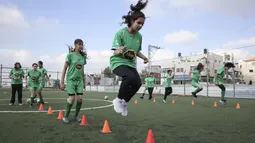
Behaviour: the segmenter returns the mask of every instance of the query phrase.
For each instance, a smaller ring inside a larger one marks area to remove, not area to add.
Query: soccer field
[[[255,100],[241,99],[228,99],[228,105],[223,105],[219,104],[219,98],[211,98],[201,97],[197,99],[190,97],[173,96],[169,96],[167,104],[162,103],[162,96],[154,95],[156,102],[148,101],[146,95],[145,99],[140,99],[138,95],[133,98],[129,104],[129,112],[126,118],[114,112],[113,107],[111,102],[116,94],[110,93],[88,92],[84,95],[84,101],[80,115],[86,115],[89,126],[81,126],[80,123],[74,122],[67,124],[57,119],[59,111],[54,112],[50,115],[47,114],[48,107],[51,106],[53,110],[65,110],[67,94],[61,91],[43,91],[46,104],[44,106],[45,112],[38,112],[39,106],[35,106],[31,108],[25,103],[25,99],[29,94],[27,91],[23,92],[24,102],[24,106],[13,105],[15,106],[8,106],[9,102],[10,90],[0,90],[0,122],[1,126],[0,137],[0,143],[71,143],[69,142],[79,143],[145,143],[149,129],[152,129],[156,143],[255,143]],[[104,125],[104,120],[108,121],[111,132],[106,134],[100,132]],[[235,109],[238,102],[242,108]],[[108,101],[104,100],[105,94],[109,97]],[[218,108],[213,106],[216,100],[218,104]],[[139,104],[134,104],[136,98]],[[172,104],[172,99],[175,99],[175,104]],[[194,99],[194,106],[190,103]],[[101,107],[99,109],[91,107]],[[76,109],[74,104],[73,109]]]

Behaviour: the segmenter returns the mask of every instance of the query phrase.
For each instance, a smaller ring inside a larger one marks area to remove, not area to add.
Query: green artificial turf
[[[124,117],[119,114],[115,113],[112,106],[100,109],[86,110],[81,110],[80,115],[86,115],[89,126],[82,126],[78,123],[74,122],[67,124],[63,123],[62,120],[57,120],[58,111],[48,116],[46,112],[36,113],[0,113],[0,123],[1,127],[0,134],[0,143],[72,143],[138,143],[145,143],[149,128],[153,131],[156,143],[250,143],[255,143],[255,100],[241,99],[228,99],[228,105],[222,105],[218,102],[220,98],[212,98],[200,97],[197,99],[191,97],[169,96],[167,104],[162,103],[162,96],[154,95],[156,102],[149,101],[147,96],[143,99],[138,98],[141,95],[136,95],[130,102],[128,116]],[[64,110],[66,102],[67,94],[61,91],[44,91],[43,95],[47,103],[44,105],[45,111],[51,106],[53,110]],[[111,102],[116,93],[85,92],[82,108],[96,107],[99,106],[111,105],[111,103],[104,101],[104,96],[108,96]],[[8,106],[10,94],[10,90],[0,90],[0,111],[35,111],[39,109],[39,105],[31,108],[24,102],[24,106],[18,106],[17,103],[13,106]],[[108,120],[112,132],[108,134],[101,133],[105,120]],[[22,97],[27,98],[29,94],[26,90]],[[240,103],[241,109],[236,109],[236,103]],[[213,107],[215,100],[218,104],[218,108]],[[196,105],[190,105],[193,98]],[[133,104],[137,98],[139,104]],[[172,99],[175,99],[175,104],[172,104]],[[102,101],[96,100],[88,100],[91,99],[99,99]],[[75,113],[71,111],[71,116]],[[74,104],[73,109],[76,109]]]

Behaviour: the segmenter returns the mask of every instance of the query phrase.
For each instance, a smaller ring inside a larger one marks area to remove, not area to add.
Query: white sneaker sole
[[[122,113],[122,110],[119,106],[118,108],[118,103],[116,102],[118,102],[115,98],[113,101],[114,109],[116,113]]]

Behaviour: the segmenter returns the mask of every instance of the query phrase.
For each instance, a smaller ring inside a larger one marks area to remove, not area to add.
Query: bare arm
[[[46,74],[46,80],[49,81],[49,77],[46,73],[45,76]]]
[[[64,67],[62,73],[61,80],[61,84],[64,84],[65,77],[66,73],[66,71],[69,65],[68,62],[65,62]]]
[[[145,56],[139,51],[137,54],[138,57],[144,60],[146,60],[148,58]]]
[[[217,76],[218,78],[218,73],[215,73],[215,80],[216,84],[218,83],[218,79]]]
[[[86,78],[84,70],[83,71],[83,77],[84,89],[86,86]]]
[[[11,70],[8,77],[11,79],[13,78],[11,77],[12,75],[12,70]]]
[[[28,84],[27,78],[27,74],[25,77],[26,84]]]
[[[123,46],[119,47],[119,48],[114,50],[114,55],[116,56],[121,55],[126,47],[127,46]]]

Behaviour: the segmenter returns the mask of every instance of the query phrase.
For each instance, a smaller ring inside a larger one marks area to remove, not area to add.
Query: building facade
[[[239,61],[238,66],[240,70],[241,74],[240,73],[242,80],[243,80],[247,83],[249,83],[250,80],[254,82],[253,83],[255,82],[255,58],[250,58],[252,59],[244,60]]]
[[[177,58],[169,59],[166,65],[165,63],[163,67],[162,65],[161,80],[161,84],[163,84],[165,80],[165,74],[167,70],[171,70],[175,73],[174,82],[176,84],[190,83],[190,72],[194,70],[198,64],[199,63],[205,64],[204,65],[204,71],[201,72],[201,77],[200,81],[203,82],[207,82],[207,78],[210,83],[213,83],[213,79],[215,74],[215,70],[219,69],[222,65],[223,67],[225,62],[231,62],[232,58],[231,55],[224,54],[223,56],[210,52],[206,54],[199,54],[183,57],[181,56]],[[240,75],[240,70],[237,66],[234,71],[235,75],[235,81],[239,81]],[[233,74],[233,70],[229,70],[229,75],[225,76],[226,82],[231,82],[233,78],[232,77],[234,76],[228,76]]]

